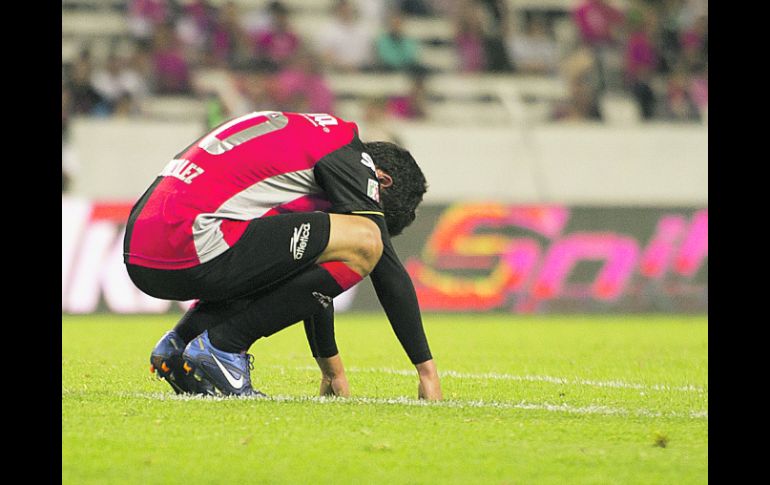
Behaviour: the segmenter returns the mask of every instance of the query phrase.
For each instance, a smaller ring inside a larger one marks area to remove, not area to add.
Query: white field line
[[[507,402],[476,400],[450,400],[431,402],[403,397],[393,398],[382,398],[362,397],[342,398],[311,396],[297,396],[277,395],[265,398],[245,397],[232,397],[188,395],[179,395],[168,393],[154,392],[152,393],[120,393],[128,397],[138,397],[166,401],[212,401],[245,400],[264,401],[288,403],[303,403],[308,402],[322,404],[361,405],[396,405],[422,407],[457,408],[513,409],[534,410],[584,415],[632,416],[641,417],[686,417],[692,419],[708,419],[708,411],[691,411],[687,413],[679,413],[675,412],[665,413],[643,409],[637,409],[631,410],[606,406],[593,405],[585,406],[572,406],[567,404],[535,403],[523,401],[517,402]]]
[[[459,379],[496,380],[503,380],[533,382],[541,382],[566,385],[581,385],[595,387],[599,387],[657,391],[673,391],[703,393],[707,392],[704,388],[692,385],[680,386],[672,386],[664,384],[652,384],[648,385],[628,382],[621,380],[602,381],[582,379],[572,379],[560,377],[537,375],[517,375],[494,373],[464,373],[451,370],[438,371],[441,377],[450,377]],[[347,372],[380,373],[395,375],[414,376],[415,370],[406,370],[386,368],[362,368],[350,367]],[[317,371],[317,367],[309,366],[292,367],[293,370],[302,370]],[[274,365],[270,368],[283,368],[282,366]]]

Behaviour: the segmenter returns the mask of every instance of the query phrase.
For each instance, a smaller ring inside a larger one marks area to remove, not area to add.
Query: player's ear
[[[376,172],[378,180],[382,188],[386,188],[392,186],[393,182],[392,177],[380,169],[378,168]]]

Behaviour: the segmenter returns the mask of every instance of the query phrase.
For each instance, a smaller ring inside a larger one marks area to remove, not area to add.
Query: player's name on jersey
[[[159,174],[161,176],[172,176],[190,185],[193,179],[204,173],[204,170],[197,165],[185,159],[172,159]]]

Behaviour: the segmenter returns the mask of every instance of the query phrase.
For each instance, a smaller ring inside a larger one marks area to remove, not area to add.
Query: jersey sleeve
[[[352,213],[378,215],[383,216],[384,211],[380,201],[379,184],[371,157],[365,153],[363,144],[356,135],[350,143],[334,151],[320,159],[313,168],[316,181],[326,194],[332,204],[330,212],[335,213]]]

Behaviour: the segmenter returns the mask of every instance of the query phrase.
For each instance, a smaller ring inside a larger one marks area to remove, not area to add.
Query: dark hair
[[[397,236],[414,221],[416,209],[421,202],[427,190],[427,182],[421,170],[409,151],[389,142],[378,141],[364,143],[365,150],[372,158],[376,167],[384,171],[392,178],[393,182],[391,186],[381,190],[380,195],[385,212],[386,225],[391,236]]]

